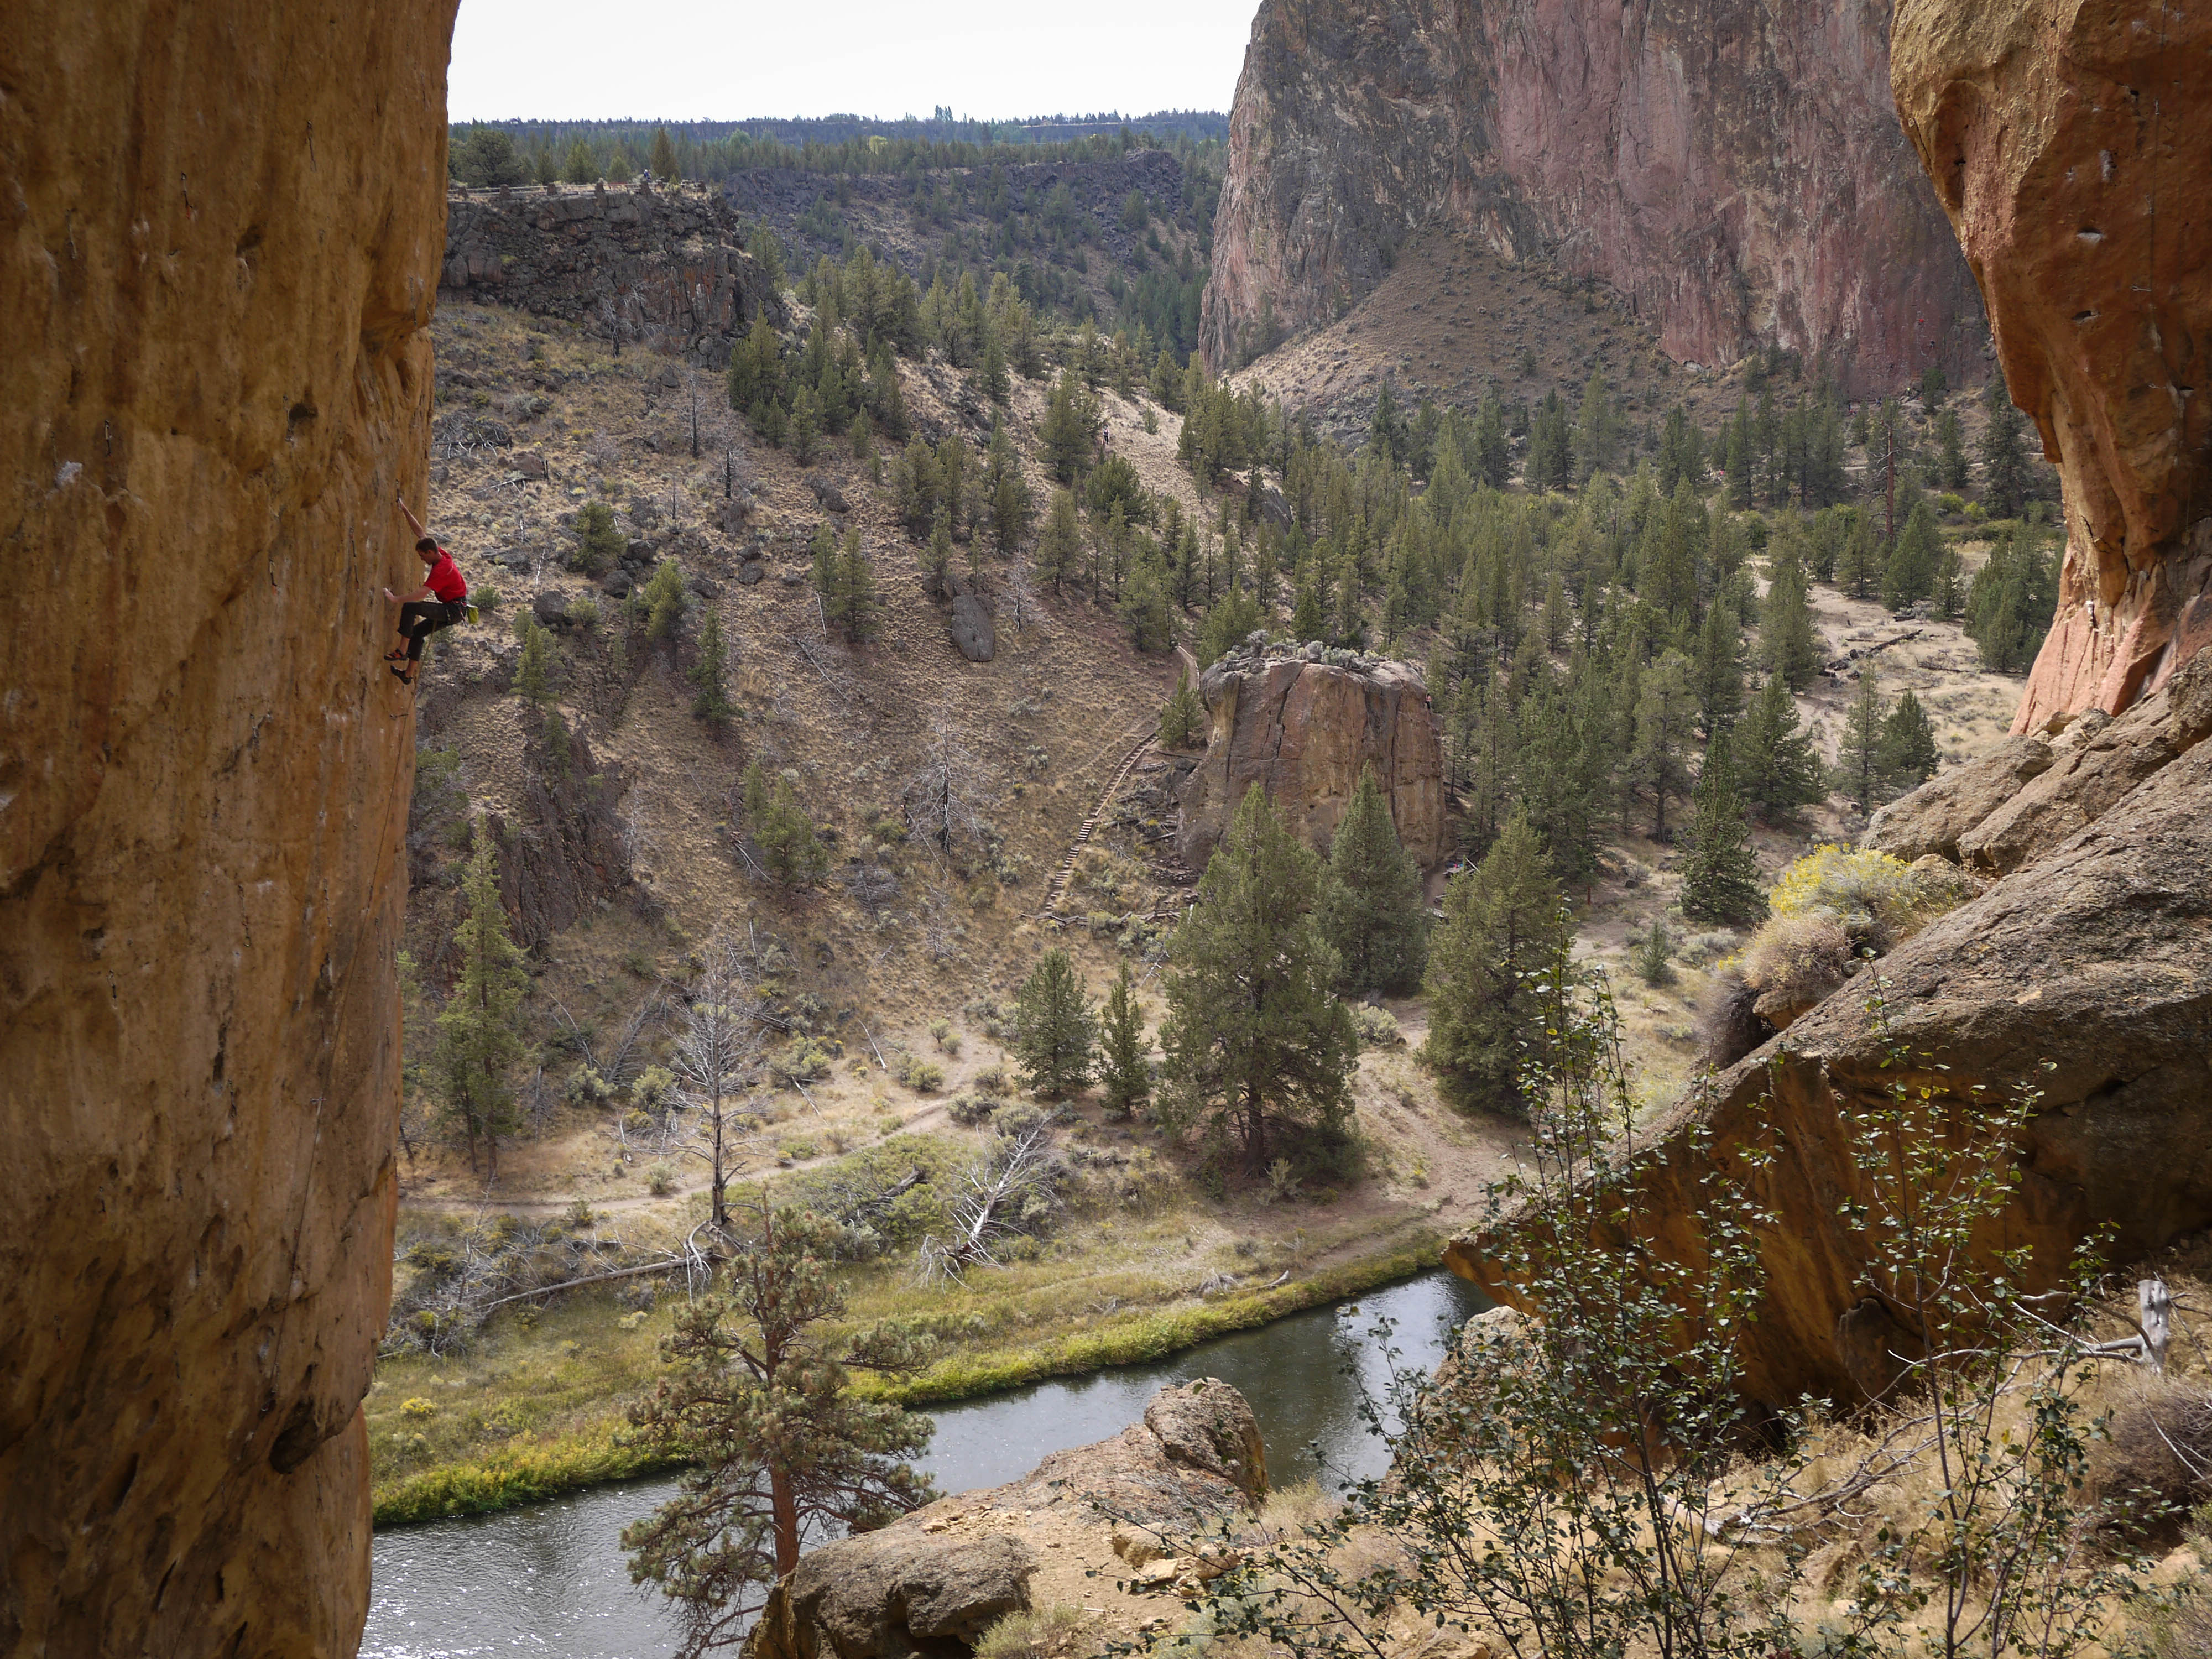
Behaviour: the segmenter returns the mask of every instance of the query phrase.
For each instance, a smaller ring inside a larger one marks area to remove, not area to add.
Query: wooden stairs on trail
[[[1154,745],[1155,734],[1148,726],[1143,736],[1124,754],[1098,799],[1073,837],[1066,854],[1051,880],[1040,915],[1041,920],[1055,927],[1060,920],[1059,913],[1072,883],[1076,858],[1094,834],[1139,759]]]

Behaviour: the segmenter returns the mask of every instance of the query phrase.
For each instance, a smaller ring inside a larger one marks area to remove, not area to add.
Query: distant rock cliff
[[[1201,338],[1216,368],[1231,366],[1267,319],[1291,331],[1328,319],[1371,287],[1407,234],[1429,226],[1457,228],[1514,260],[1543,256],[1615,287],[1677,360],[1726,363],[1766,343],[1832,361],[1848,391],[1896,388],[1936,360],[1955,380],[1981,378],[1984,328],[1974,283],[1900,130],[1889,89],[1887,0],[1813,5],[1776,0],[1424,0],[1380,9],[1342,0],[1262,0],[1238,87]]]
[[[738,213],[719,196],[645,190],[608,191],[602,186],[591,191],[502,190],[452,200],[439,290],[441,303],[489,302],[604,330],[619,324],[623,337],[720,368],[731,347],[764,308],[778,327],[786,321],[785,307],[745,251]]]
[[[370,1542],[364,1398],[389,1299],[400,1062],[397,974],[414,732],[408,699],[383,671],[394,614],[379,591],[420,580],[394,492],[422,508],[431,401],[429,319],[443,235],[447,61],[454,0],[333,7],[17,0],[0,33],[0,511],[12,581],[0,639],[0,1652],[26,1655],[349,1656],[368,1605]]]
[[[1905,1],[1895,29],[1897,105],[1987,297],[2000,361],[2014,402],[2034,418],[2063,484],[2068,534],[2056,623],[2034,667],[2014,729],[2026,733],[2058,714],[2094,708],[2115,714],[2169,677],[2212,635],[2212,399],[2202,399],[2212,339],[2212,191],[2211,15],[2203,7],[2119,5],[2112,0]]]
[[[1210,720],[1206,755],[1182,788],[1177,850],[1194,867],[1203,866],[1250,786],[1261,785],[1285,820],[1317,849],[1326,850],[1364,767],[1372,764],[1402,842],[1425,868],[1440,863],[1449,848],[1438,724],[1419,674],[1401,663],[1307,647],[1235,651],[1206,669],[1199,684]]]

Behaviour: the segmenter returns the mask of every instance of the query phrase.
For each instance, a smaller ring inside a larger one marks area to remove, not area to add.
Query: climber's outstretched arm
[[[395,503],[407,520],[418,539],[428,533],[423,525],[407,506],[404,501],[395,493]]]

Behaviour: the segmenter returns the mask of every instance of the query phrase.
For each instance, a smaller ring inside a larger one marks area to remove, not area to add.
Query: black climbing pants
[[[418,661],[423,641],[431,634],[466,620],[466,605],[429,601],[403,604],[398,618],[398,633],[409,641],[408,661]]]

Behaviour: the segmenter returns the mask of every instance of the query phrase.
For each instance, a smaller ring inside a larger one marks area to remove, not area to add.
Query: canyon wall
[[[619,325],[623,337],[685,356],[720,372],[732,347],[764,309],[778,328],[787,323],[786,307],[744,250],[738,214],[721,196],[641,189],[609,191],[603,185],[589,191],[506,189],[451,200],[439,291],[441,302],[490,302],[602,331]]]
[[[413,732],[409,701],[378,662],[393,618],[379,590],[420,580],[393,492],[422,507],[431,387],[428,322],[443,240],[446,64],[455,0],[325,9],[21,0],[0,36],[0,172],[9,182],[0,269],[0,489],[11,576],[0,711],[0,1123],[9,1224],[0,1243],[0,1651],[63,1655],[347,1655],[356,1649],[367,1604],[369,1543],[363,1397],[388,1297],[399,1061],[396,980]]]
[[[1894,28],[1896,104],[1987,301],[1998,356],[2014,402],[2034,419],[2063,484],[2067,533],[2056,623],[2033,671],[2014,728],[2028,732],[2057,715],[2094,707],[2114,714],[2170,675],[2212,635],[2212,530],[2207,527],[2212,408],[2197,403],[2212,335],[2212,224],[2204,213],[2212,135],[2212,14],[2173,3],[2124,6],[2108,0],[1902,0]]]
[[[1770,343],[1831,362],[1848,392],[1895,390],[1936,361],[1955,382],[1983,377],[1984,325],[1973,282],[1899,128],[1889,89],[1888,0],[1482,0],[1373,8],[1344,0],[1262,0],[1238,85],[1201,340],[1216,368],[1232,367],[1267,320],[1294,331],[1328,319],[1374,284],[1405,235],[1430,226],[1459,230],[1511,260],[1546,258],[1613,286],[1677,360],[1723,364]]]
[[[1200,676],[1198,687],[1208,714],[1208,749],[1179,793],[1177,852],[1194,868],[1203,867],[1249,787],[1259,783],[1285,821],[1317,850],[1326,852],[1364,767],[1372,765],[1401,841],[1425,870],[1440,863],[1449,850],[1439,725],[1419,675],[1405,664],[1340,652],[1325,653],[1317,647],[1255,648],[1248,645],[1221,658]]]

